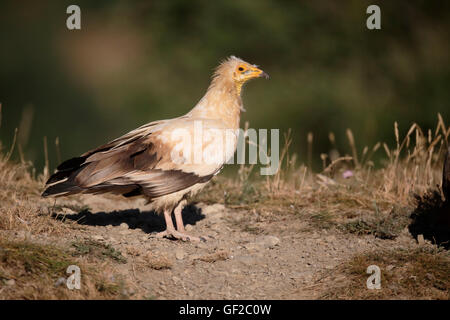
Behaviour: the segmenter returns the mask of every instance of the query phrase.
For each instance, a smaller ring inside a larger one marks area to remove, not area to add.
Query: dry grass
[[[75,256],[86,256],[91,258],[94,257],[101,260],[105,260],[107,258],[117,262],[123,263],[127,262],[126,258],[121,254],[121,252],[114,248],[109,244],[104,243],[97,241],[92,240],[88,239],[83,241],[78,241],[71,243],[74,250],[72,254]]]
[[[43,179],[42,175],[36,178],[34,171],[30,163],[23,162],[15,164],[8,160],[10,153],[3,155],[0,150],[0,230],[20,230],[36,234],[46,233],[49,234],[60,234],[64,232],[64,227],[54,221],[48,219],[48,213],[51,208],[44,206],[40,206],[43,202],[39,195],[43,184]]]
[[[218,250],[218,251],[208,254],[198,258],[197,260],[205,262],[212,263],[219,261],[224,261],[230,258],[230,252],[226,250]]]
[[[11,241],[0,238],[0,299],[100,299],[123,298],[121,291],[124,283],[107,280],[106,276],[111,270],[106,266],[102,266],[103,273],[97,272],[98,262],[94,264],[75,258],[67,251],[54,246],[31,243],[27,241]],[[82,271],[81,278],[81,290],[67,290],[65,282],[58,284],[58,279],[68,277],[66,270],[69,265],[78,265]]]
[[[149,267],[153,269],[158,270],[171,269],[173,266],[173,262],[171,259],[164,255],[156,255],[150,252],[144,258],[144,260],[146,267]]]
[[[107,263],[107,266],[101,257],[124,259],[112,248],[100,247],[93,244],[83,244],[93,250],[88,256],[80,253],[82,242],[71,248],[67,248],[46,244],[42,241],[30,240],[32,236],[47,239],[47,243],[54,243],[56,237],[66,234],[73,228],[81,228],[74,223],[62,223],[50,217],[54,210],[53,205],[41,199],[40,194],[45,178],[44,174],[36,175],[31,163],[24,161],[22,155],[20,163],[13,163],[10,158],[14,150],[14,144],[7,152],[2,152],[0,144],[0,299],[97,299],[126,298],[123,293],[126,284],[122,281],[108,279],[106,275],[114,273]],[[69,276],[66,272],[67,266],[72,264],[79,266],[82,272],[81,281],[81,290],[68,290],[64,284],[57,285],[58,279]]]
[[[329,277],[325,279],[328,290],[321,298],[330,299],[450,299],[450,256],[448,252],[424,247],[420,247],[414,250],[398,249],[376,251],[356,256],[348,262],[340,266],[338,270],[333,270],[333,274],[340,274],[337,278]],[[366,284],[369,276],[366,272],[368,265],[377,265],[381,271],[381,289],[368,290]]]
[[[436,130],[423,131],[418,125],[414,124],[410,127],[405,137],[400,137],[397,122],[394,126],[395,148],[389,148],[388,144],[379,142],[372,147],[364,147],[361,153],[356,150],[354,137],[351,130],[347,130],[350,154],[340,154],[335,148],[334,134],[330,134],[330,143],[332,148],[328,154],[322,154],[323,166],[322,172],[316,174],[303,164],[296,165],[297,155],[289,155],[290,136],[285,136],[285,146],[281,154],[280,169],[275,176],[268,176],[264,179],[252,177],[255,166],[241,166],[237,180],[220,176],[207,187],[205,191],[198,195],[197,200],[208,203],[222,203],[232,208],[254,211],[268,219],[274,219],[281,214],[296,214],[309,219],[313,227],[325,229],[335,226],[344,231],[360,234],[372,234],[385,238],[393,238],[408,225],[410,213],[417,204],[416,197],[431,190],[436,190],[436,186],[441,184],[443,159],[449,143],[450,129],[446,127],[442,118],[439,114]],[[376,168],[372,159],[377,152],[382,159]],[[350,179],[343,176],[345,171],[352,173]],[[312,134],[307,141],[312,144]],[[436,193],[443,194],[438,187]]]

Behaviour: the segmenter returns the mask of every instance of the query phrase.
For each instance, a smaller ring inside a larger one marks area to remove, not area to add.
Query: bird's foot
[[[206,241],[206,237],[198,237],[192,236],[186,233],[173,230],[166,229],[165,231],[160,232],[155,235],[155,237],[160,238],[169,238],[176,239],[184,241],[190,241],[195,242]]]

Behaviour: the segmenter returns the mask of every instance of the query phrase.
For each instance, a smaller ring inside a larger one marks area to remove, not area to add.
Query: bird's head
[[[257,66],[249,63],[241,59],[234,56],[231,56],[219,65],[214,76],[215,79],[232,80],[236,88],[238,93],[240,94],[243,84],[252,79],[259,78],[263,77],[267,79],[269,78],[268,74],[266,73]]]
[[[235,69],[233,73],[233,78],[235,82],[240,83],[244,83],[251,79],[258,78],[262,77],[269,78],[268,74],[266,73],[262,70],[258,68],[258,66],[250,64],[244,61],[243,61],[236,64]]]

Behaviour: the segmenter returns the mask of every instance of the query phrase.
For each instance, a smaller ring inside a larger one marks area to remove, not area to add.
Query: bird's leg
[[[164,215],[166,226],[166,230],[158,233],[157,232],[156,237],[161,237],[161,238],[168,235],[175,230],[172,220],[171,216],[171,212],[167,210],[164,210]]]
[[[174,213],[176,221],[177,231],[180,232],[184,233],[185,231],[184,225],[182,217],[182,210],[184,206],[186,203],[186,201],[181,201],[174,210]]]
[[[183,205],[179,204],[175,210],[175,215],[177,226],[178,232],[174,227],[172,220],[170,211],[164,209],[164,214],[166,225],[166,230],[157,234],[156,237],[170,237],[181,240],[186,241],[199,241],[203,239],[189,235],[185,233],[181,213]]]

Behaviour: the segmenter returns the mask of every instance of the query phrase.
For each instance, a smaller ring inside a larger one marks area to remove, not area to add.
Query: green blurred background
[[[359,150],[380,140],[394,143],[393,122],[398,121],[401,132],[405,133],[414,121],[425,128],[435,128],[438,111],[448,124],[450,115],[449,36],[450,1],[258,1],[252,0],[230,1],[47,1],[4,1],[0,1],[0,101],[3,105],[0,139],[4,149],[9,148],[16,127],[21,127],[18,139],[27,159],[32,160],[41,171],[44,160],[43,136],[48,138],[50,164],[52,169],[58,164],[54,140],[59,136],[62,159],[72,157],[152,120],[178,116],[191,109],[206,91],[213,68],[224,58],[233,54],[258,65],[272,77],[269,81],[257,80],[246,86],[243,98],[247,112],[243,114],[242,123],[249,121],[252,128],[292,128],[293,147],[302,161],[306,161],[306,135],[311,130],[314,134],[314,159],[320,164],[319,154],[330,149],[328,134],[334,132],[340,150],[348,151],[345,129],[352,128]],[[71,31],[66,28],[66,7],[75,3],[81,7],[81,30]],[[381,30],[367,30],[366,25],[366,7],[374,3],[381,7]]]

